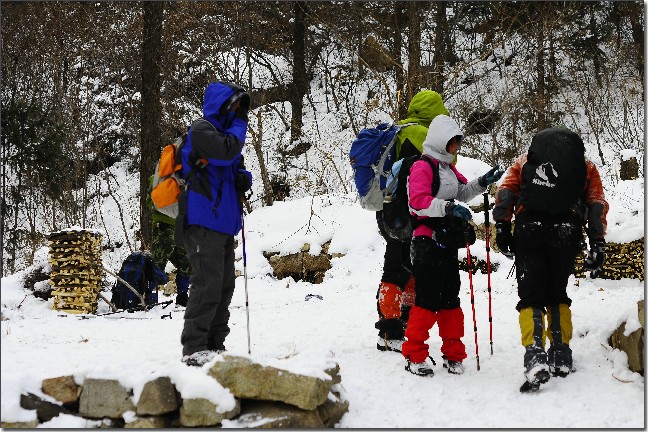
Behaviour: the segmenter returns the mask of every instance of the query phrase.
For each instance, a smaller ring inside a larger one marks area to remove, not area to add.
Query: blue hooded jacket
[[[241,86],[227,82],[219,81],[208,85],[203,102],[203,119],[196,120],[190,127],[185,145],[182,150],[183,175],[188,184],[186,214],[186,224],[200,226],[229,235],[237,235],[241,228],[242,207],[235,185],[236,176],[240,171],[252,179],[250,172],[242,168],[242,159],[241,152],[246,138],[247,121],[228,109],[232,100],[240,100],[247,110],[249,106],[249,96]]]

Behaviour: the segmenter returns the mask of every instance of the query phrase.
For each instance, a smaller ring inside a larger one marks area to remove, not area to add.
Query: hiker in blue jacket
[[[240,195],[251,188],[252,180],[251,174],[243,168],[241,152],[245,141],[248,121],[247,114],[250,104],[250,98],[243,88],[233,83],[219,81],[209,84],[206,89],[203,104],[203,118],[195,121],[190,128],[185,146],[182,151],[183,176],[187,181],[186,206],[183,229],[184,244],[192,269],[190,293],[184,317],[184,326],[181,337],[183,348],[182,362],[192,366],[201,366],[212,359],[216,353],[225,350],[224,341],[230,330],[228,326],[230,304],[235,286],[234,255],[234,237],[242,228],[242,207]]]

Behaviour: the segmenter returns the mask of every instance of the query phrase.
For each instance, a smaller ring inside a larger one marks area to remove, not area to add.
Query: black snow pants
[[[551,305],[565,304],[570,307],[571,303],[566,291],[569,277],[573,271],[575,259],[580,250],[581,241],[583,237],[582,226],[575,216],[567,215],[560,215],[554,216],[534,214],[530,212],[522,212],[516,219],[514,234],[516,275],[518,284],[518,294],[520,299],[516,307],[518,311],[527,307],[544,308]]]
[[[184,326],[181,336],[181,342],[183,346],[183,355],[189,355],[197,351],[224,349],[224,341],[230,331],[228,324],[230,315],[229,306],[233,295],[235,284],[234,257],[234,237],[195,225],[191,225],[185,228],[184,237],[185,248],[193,271],[191,277],[191,284],[188,301],[184,317]]]
[[[383,227],[382,212],[377,210],[376,215],[379,231],[386,242],[386,248],[384,257],[383,272],[381,281],[395,284],[403,289],[409,280],[412,273],[412,266],[410,258],[410,241],[400,241],[391,239],[385,232]]]

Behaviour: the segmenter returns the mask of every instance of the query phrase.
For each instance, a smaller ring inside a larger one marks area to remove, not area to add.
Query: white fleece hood
[[[451,138],[458,135],[463,136],[463,133],[455,120],[446,115],[437,115],[432,121],[429,126],[426,138],[423,144],[423,153],[443,162],[450,163],[454,159],[454,155],[446,151],[446,145]]]

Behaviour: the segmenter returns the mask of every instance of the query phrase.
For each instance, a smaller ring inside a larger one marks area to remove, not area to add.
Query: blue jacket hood
[[[225,112],[221,113],[221,109],[233,95],[240,92],[244,92],[243,88],[235,84],[223,81],[218,81],[208,85],[205,91],[203,103],[203,117],[212,123],[216,127],[222,130],[228,128],[234,115],[232,112]]]

